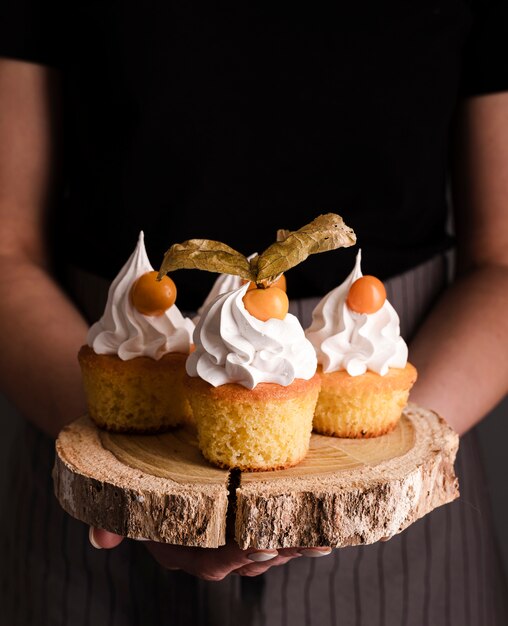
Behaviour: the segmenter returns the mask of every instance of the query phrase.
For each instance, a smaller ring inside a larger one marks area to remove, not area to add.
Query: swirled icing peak
[[[203,313],[217,297],[225,293],[238,289],[242,285],[242,280],[240,276],[227,274],[219,274],[206,298],[200,308],[198,309],[196,317],[192,320],[197,324]]]
[[[369,370],[384,376],[390,368],[404,368],[407,362],[408,350],[406,343],[400,335],[400,327],[399,318],[393,306],[386,300],[381,308],[373,314],[356,313],[347,306],[346,301],[351,285],[362,276],[361,265],[361,251],[358,251],[354,269],[342,284],[327,294],[314,309],[312,325],[306,330],[306,335],[316,350],[318,361],[326,373],[345,369],[352,377],[363,374]]]
[[[132,285],[141,275],[153,270],[146,253],[143,231],[141,232],[135,250],[110,286],[107,302],[103,316],[89,330],[87,338],[88,345],[98,354],[116,354],[123,360],[129,360],[136,357],[145,356],[158,360],[165,354],[171,352],[189,353],[194,324],[190,319],[184,318],[175,304],[159,316],[146,316],[137,311],[131,301],[130,294]]]
[[[197,315],[193,319],[194,323],[197,324],[203,313],[218,296],[241,287],[243,282],[241,277],[237,275],[227,274],[222,273],[218,275],[210,291],[201,306],[197,311]],[[246,257],[249,261],[255,257],[258,253],[254,253]]]
[[[284,320],[270,319],[264,322],[254,317],[245,309],[243,298],[248,288],[248,283],[237,289],[218,296],[204,311],[194,333],[195,350],[187,359],[187,373],[191,376],[200,377],[216,387],[226,383],[237,383],[252,390],[259,382],[275,383],[285,386],[290,385],[295,378],[310,379],[316,373],[317,361],[313,347],[307,339],[298,319],[293,314],[287,314]]]

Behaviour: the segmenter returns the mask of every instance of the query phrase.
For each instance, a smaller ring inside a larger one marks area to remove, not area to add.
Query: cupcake
[[[143,233],[141,233],[135,250],[111,285],[104,314],[89,330],[86,345],[81,348],[78,356],[81,367],[89,414],[92,420],[100,427],[112,431],[135,432],[156,432],[175,426],[191,418],[192,414],[184,391],[185,361],[190,351],[195,323],[183,316],[174,303],[176,292],[173,281],[159,282],[146,254]]]
[[[399,318],[394,308],[386,299],[386,293],[382,284],[377,278],[361,275],[361,250],[357,256],[354,269],[341,285],[327,294],[314,309],[312,323],[305,334],[316,350],[318,362],[318,372],[321,379],[321,389],[314,416],[314,430],[321,434],[352,438],[373,437],[387,433],[395,427],[408,400],[409,392],[417,377],[416,369],[408,361],[408,348],[400,333]]]
[[[316,373],[316,355],[297,318],[285,311],[275,313],[276,317],[268,317],[256,310],[257,315],[267,319],[259,319],[249,312],[244,301],[249,285],[245,284],[239,288],[218,296],[204,310],[194,333],[195,350],[188,356],[186,368],[189,376],[186,383],[198,434],[198,443],[204,457],[217,466],[247,471],[280,469],[298,464],[306,455],[309,445],[314,411],[321,383]],[[262,297],[280,292],[278,288],[270,287]]]
[[[159,271],[159,278],[179,269],[196,269],[240,277],[243,285],[209,300],[202,313],[193,336],[195,351],[190,354],[186,363],[188,395],[197,429],[199,447],[206,459],[219,466],[247,471],[280,469],[298,464],[306,455],[309,447],[313,415],[320,388],[320,379],[316,372],[317,361],[315,352],[296,317],[288,313],[289,304],[285,289],[285,273],[311,255],[354,245],[357,236],[338,214],[328,213],[317,217],[296,231],[279,231],[275,242],[261,253],[248,258],[225,243],[206,239],[192,239],[173,245],[167,250]]]

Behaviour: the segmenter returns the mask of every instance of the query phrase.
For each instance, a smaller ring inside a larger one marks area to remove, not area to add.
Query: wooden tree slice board
[[[54,474],[55,493],[64,509],[73,516],[89,524],[133,538],[142,538],[188,546],[217,547],[226,543],[226,527],[233,526],[236,541],[242,549],[325,545],[336,547],[370,543],[393,536],[430,511],[459,497],[458,484],[453,467],[458,445],[458,437],[441,417],[430,411],[409,404],[398,425],[390,434],[370,439],[342,439],[313,434],[308,455],[300,465],[280,471],[246,473],[215,468],[202,457],[192,427],[185,427],[160,435],[134,435],[109,433],[100,430],[85,416],[62,430],[57,441]]]

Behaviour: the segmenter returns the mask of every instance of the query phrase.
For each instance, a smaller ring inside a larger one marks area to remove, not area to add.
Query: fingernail
[[[138,537],[133,539],[136,541],[143,542],[145,542],[151,541],[150,539],[142,537]]]
[[[97,549],[102,549],[102,548],[96,541],[94,535],[94,529],[95,528],[91,527],[89,529],[89,540],[92,546]]]
[[[278,553],[275,549],[274,551],[256,552],[252,553],[248,555],[248,559],[255,562],[262,562],[270,560],[278,556]]]
[[[316,548],[306,548],[299,551],[302,556],[308,557],[315,558],[328,555],[332,552],[332,548],[324,548],[320,549]]]

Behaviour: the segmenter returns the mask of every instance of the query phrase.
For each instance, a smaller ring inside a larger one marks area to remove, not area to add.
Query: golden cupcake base
[[[88,346],[83,346],[78,355],[88,407],[89,416],[99,427],[116,432],[140,432],[145,433],[163,431],[192,419],[192,413],[183,388],[186,354],[170,353],[157,360],[147,357],[139,357],[125,361],[114,355],[98,355]]]
[[[292,384],[285,386],[268,383],[261,383],[251,390],[237,384],[224,384],[216,388],[200,378],[187,378],[185,383],[197,430],[199,446],[205,458],[217,466],[225,468],[236,468],[247,471],[276,470],[296,465],[306,456],[309,446],[314,411],[320,387],[319,375],[308,380],[296,379]]]
[[[417,378],[417,370],[409,362],[404,369],[391,368],[384,377],[369,371],[362,375],[353,377],[343,370],[324,374],[319,366],[318,371],[321,381],[321,389],[316,407],[313,425],[314,431],[326,435],[349,438],[367,438],[379,436],[391,431],[396,425],[408,400],[410,390]]]

